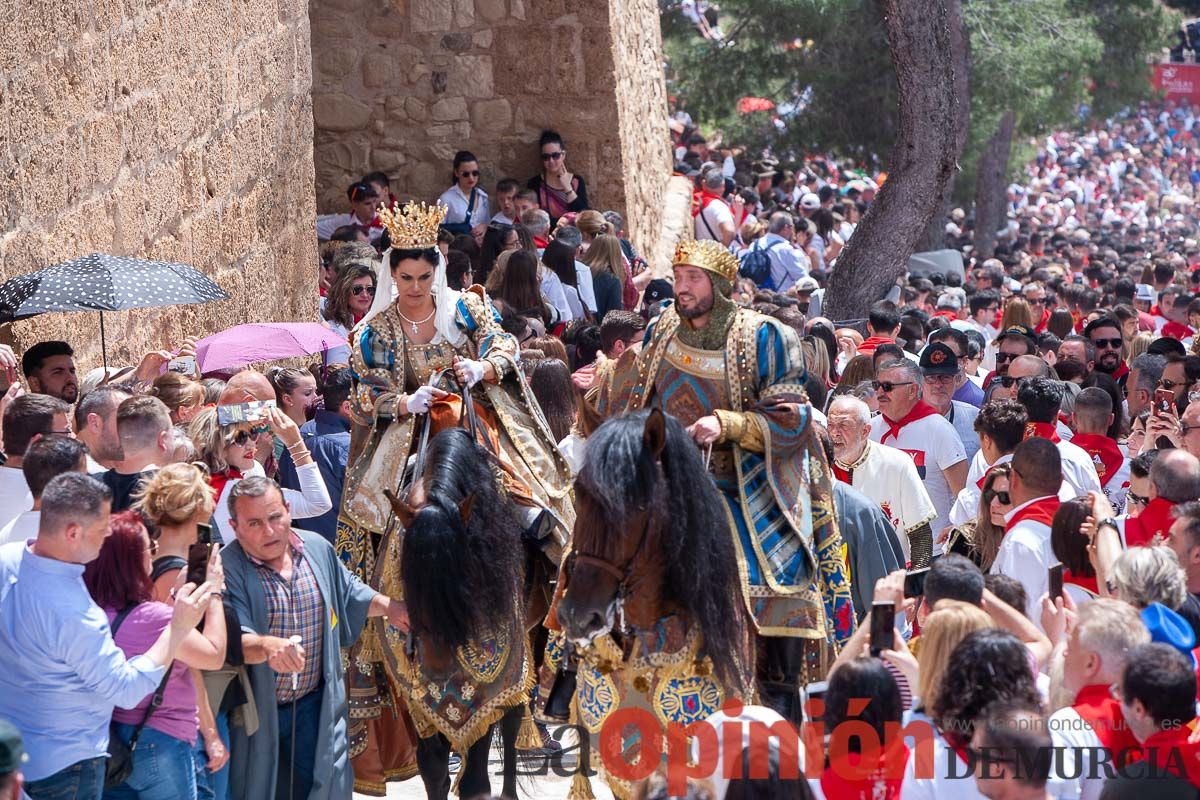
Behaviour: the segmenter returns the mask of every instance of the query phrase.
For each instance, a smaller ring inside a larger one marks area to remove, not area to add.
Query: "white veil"
[[[442,339],[456,347],[460,347],[466,340],[466,335],[459,327],[456,320],[457,306],[461,293],[448,287],[446,260],[439,249],[434,247],[438,260],[433,279],[432,290],[435,307],[435,328]],[[354,333],[358,332],[375,317],[386,310],[394,301],[398,293],[391,274],[390,258],[393,248],[388,248],[383,254],[378,267],[376,279],[376,293],[371,306],[366,314],[354,328]]]

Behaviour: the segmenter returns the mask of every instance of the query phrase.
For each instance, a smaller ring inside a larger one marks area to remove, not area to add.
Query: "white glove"
[[[484,366],[482,362],[468,359],[460,359],[456,365],[456,373],[461,375],[465,384],[464,388],[469,389],[484,379]]]
[[[428,412],[433,401],[438,397],[440,393],[435,387],[427,385],[423,385],[407,396],[406,401],[406,406],[408,414],[420,414]]]

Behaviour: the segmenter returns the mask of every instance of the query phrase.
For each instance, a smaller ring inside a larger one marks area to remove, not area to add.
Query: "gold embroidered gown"
[[[391,597],[402,598],[396,545],[402,535],[383,490],[397,491],[403,482],[405,468],[419,443],[428,415],[395,416],[398,400],[427,382],[434,373],[450,367],[456,356],[487,361],[494,367],[499,382],[478,384],[471,392],[481,415],[494,424],[499,444],[499,458],[509,492],[518,504],[549,511],[555,523],[541,549],[555,563],[574,523],[569,466],[562,457],[518,364],[519,347],[514,337],[504,332],[482,288],[475,285],[457,300],[456,323],[468,338],[457,348],[439,334],[428,344],[416,344],[407,338],[405,325],[394,305],[351,334],[351,368],[356,382],[352,394],[352,444],[338,525],[337,550],[345,565],[373,587]],[[365,630],[359,644],[347,654],[351,757],[355,758],[356,791],[383,795],[384,781],[416,774],[413,732],[395,689],[406,684],[408,677],[399,673],[404,653],[389,651],[384,620]]]

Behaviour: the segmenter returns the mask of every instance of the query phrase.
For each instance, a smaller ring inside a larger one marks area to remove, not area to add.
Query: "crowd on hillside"
[[[1132,797],[1154,772],[1163,791],[1200,790],[1200,733],[1195,732],[1200,595],[1200,219],[1193,209],[1200,180],[1196,120],[1190,107],[1147,103],[1111,120],[1049,135],[1007,193],[1007,217],[990,258],[974,256],[972,216],[956,209],[945,221],[945,245],[962,253],[963,269],[903,275],[858,329],[821,316],[826,282],[885,179],[818,155],[790,164],[716,147],[683,119],[673,125],[678,173],[694,180],[694,238],[717,240],[740,258],[732,299],[793,329],[806,367],[803,383],[839,494],[838,522],[856,532],[847,552],[859,625],[821,687],[826,729],[857,719],[888,740],[891,723],[926,721],[935,732],[935,770],[923,774],[907,745],[851,753],[855,776],[831,761],[806,782],[781,775],[690,788],[695,797]],[[329,797],[330,762],[346,756],[322,729],[342,668],[339,652],[370,615],[404,625],[403,607],[352,578],[333,550],[351,446],[354,329],[373,307],[380,269],[381,209],[396,201],[388,176],[372,172],[347,188],[347,213],[318,218],[320,297],[313,297],[313,316],[348,339],[309,368],[247,369],[223,376],[170,372],[170,359],[195,352],[191,340],[127,366],[77,374],[71,343],[42,341],[19,355],[0,345],[9,388],[0,401],[0,721],[0,797],[156,798],[250,797],[256,770],[300,780],[298,796]],[[640,346],[647,326],[674,297],[670,279],[656,278],[625,236],[620,215],[591,207],[585,179],[569,170],[567,142],[550,130],[539,141],[541,173],[483,189],[476,155],[456,153],[451,186],[436,200],[448,209],[438,240],[450,288],[484,287],[500,326],[520,344],[520,369],[567,463],[578,470],[593,424],[585,397],[607,365]],[[293,528],[310,532],[299,567],[282,578],[270,555]],[[890,603],[897,623],[890,648],[873,644],[870,616]],[[290,640],[319,641],[327,614],[347,621],[326,647],[302,653]],[[1075,768],[1083,754],[1130,756],[1100,773]],[[980,752],[995,755],[990,772],[969,776]],[[310,598],[297,616],[277,613],[297,596]],[[1037,761],[1052,746],[1069,757]],[[642,795],[666,796],[653,780]]]

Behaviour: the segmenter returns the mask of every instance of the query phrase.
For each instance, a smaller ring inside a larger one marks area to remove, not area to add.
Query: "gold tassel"
[[[527,706],[522,719],[516,743],[516,750],[521,751],[539,750],[545,746],[542,737]]]
[[[567,796],[567,800],[595,800],[595,796],[591,787],[590,781],[584,773],[582,765],[572,779],[571,786]]]

